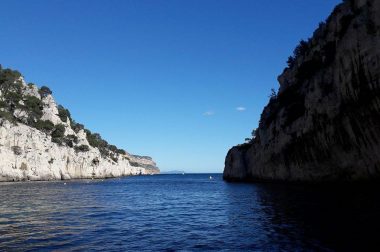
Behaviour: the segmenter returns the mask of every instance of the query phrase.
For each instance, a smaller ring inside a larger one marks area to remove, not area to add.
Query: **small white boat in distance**
[[[208,178],[211,180],[214,178],[211,176]]]

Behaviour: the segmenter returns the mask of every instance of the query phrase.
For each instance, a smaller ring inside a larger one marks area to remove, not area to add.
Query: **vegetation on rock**
[[[59,104],[58,109],[59,114],[58,114],[62,122],[67,122],[68,118],[71,122],[71,115],[68,109],[65,109],[61,104],[60,106]]]
[[[39,92],[41,96],[41,97],[45,97],[52,94],[52,92],[49,87],[45,86],[42,86],[39,91]]]
[[[35,128],[46,133],[50,133],[54,128],[54,124],[51,121],[47,120],[38,120],[34,125]]]
[[[78,145],[80,146],[76,146],[75,149],[77,152],[85,152],[89,151],[89,146],[87,145]]]
[[[288,66],[278,78],[280,85],[278,92],[272,92],[267,105],[261,115],[258,128],[252,134],[252,138],[246,138],[246,142],[231,149],[227,154],[224,178],[243,180],[322,181],[372,179],[380,179],[380,160],[377,152],[380,143],[378,131],[380,127],[379,99],[380,95],[379,74],[379,43],[380,27],[379,10],[376,0],[348,0],[337,6],[325,22],[321,23],[310,39],[302,40],[288,59]]]
[[[23,90],[36,88],[36,84],[30,83],[25,86],[20,72],[9,69],[3,69],[0,64],[0,117],[13,123],[22,123],[46,133],[52,137],[52,141],[60,145],[65,145],[74,149],[79,152],[85,152],[90,150],[88,145],[78,145],[78,137],[75,135],[69,135],[65,136],[66,126],[64,123],[70,123],[71,129],[78,134],[81,130],[85,131],[87,139],[91,147],[98,148],[102,156],[110,158],[117,163],[118,155],[126,155],[126,150],[118,149],[115,145],[111,145],[106,141],[97,133],[93,133],[82,124],[76,122],[72,119],[70,111],[61,105],[58,105],[58,116],[63,124],[54,125],[52,121],[46,120],[42,120],[44,105],[43,100],[53,93],[48,86],[43,86],[37,91],[41,98],[28,94],[24,94]]]

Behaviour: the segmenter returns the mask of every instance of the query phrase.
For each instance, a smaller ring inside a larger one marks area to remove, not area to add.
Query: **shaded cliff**
[[[72,119],[69,111],[55,102],[50,89],[44,86],[39,88],[32,83],[26,84],[20,73],[9,69],[2,69],[0,64],[0,181],[48,180],[90,178],[100,178],[117,177],[131,175],[151,174],[160,173],[151,157],[132,155],[102,139],[100,135],[92,132]]]
[[[289,66],[278,78],[280,85],[278,93],[273,95],[262,113],[258,128],[250,142],[234,147],[228,152],[225,163],[224,179],[229,180],[310,181],[347,181],[380,178],[380,0],[350,0],[338,5],[326,21],[321,24],[308,41],[302,41],[288,61]]]

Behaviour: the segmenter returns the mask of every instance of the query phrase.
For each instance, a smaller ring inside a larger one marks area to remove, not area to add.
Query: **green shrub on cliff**
[[[63,142],[68,146],[70,147],[74,147],[74,145],[78,143],[78,137],[74,135],[68,135],[63,138]]]
[[[67,135],[66,138],[71,140],[72,141],[76,144],[78,143],[78,137],[75,135]]]
[[[5,101],[1,101],[0,99],[0,108],[7,108],[7,103]]]
[[[71,120],[71,127],[77,134],[80,130],[84,130],[84,125],[79,123],[75,122],[75,120]]]
[[[77,152],[85,152],[89,151],[89,146],[87,145],[79,145],[81,146],[76,146],[75,149]]]
[[[268,96],[270,100],[278,98],[277,97],[277,93],[275,89],[273,88],[272,87],[270,95]]]
[[[31,116],[34,116],[38,118],[38,119],[42,116],[43,112],[42,113],[43,108],[41,100],[34,96],[33,96],[28,95],[23,98],[24,104],[24,109],[28,111]]]
[[[52,140],[51,138],[52,142],[57,143],[57,144],[62,146],[63,144],[63,138],[53,137],[52,136]]]
[[[9,69],[0,69],[0,89],[5,97],[9,92],[12,92],[19,93],[22,85],[19,79],[22,75],[17,71],[16,71]]]
[[[65,130],[65,126],[61,124],[57,124],[59,125],[56,125],[54,130],[53,131],[51,136],[54,138],[63,138],[64,136]]]
[[[117,148],[116,153],[124,155],[126,155],[126,151],[122,149],[118,149]]]
[[[292,68],[295,64],[295,63],[299,57],[304,56],[308,51],[310,47],[311,42],[309,39],[309,42],[305,41],[306,40],[301,40],[299,44],[296,47],[293,52],[293,55],[289,57],[288,58],[287,63],[289,68]]]
[[[52,135],[52,141],[60,145],[63,145],[64,141],[65,126],[61,124],[59,124],[55,126],[53,131],[52,132],[51,137]]]
[[[58,109],[59,114],[58,114],[61,120],[61,121],[66,122],[67,122],[68,117],[71,122],[71,115],[68,109],[65,109],[61,104],[60,106],[59,104]]]
[[[86,129],[84,129],[86,133],[87,139],[89,143],[92,147],[98,148],[100,152],[103,157],[111,157],[113,152],[114,153],[121,154],[125,155],[126,153],[124,150],[120,149],[118,149],[115,145],[111,145],[101,137],[100,134],[96,133],[92,133],[90,130]]]
[[[4,119],[13,123],[17,122],[16,121],[16,120],[12,114],[13,113],[11,113],[7,111],[1,111],[0,109],[0,118]]]
[[[108,149],[113,152],[117,152],[118,148],[114,145],[110,145],[109,144]]]
[[[290,68],[294,66],[295,62],[296,62],[294,57],[293,56],[289,56],[287,62],[288,67]]]
[[[4,94],[4,98],[6,103],[7,103],[10,110],[14,110],[15,108],[19,106],[19,102],[20,102],[22,98],[22,94],[21,96],[20,92],[8,91],[8,92]]]
[[[39,130],[46,132],[50,132],[54,129],[54,125],[51,121],[47,120],[39,120],[35,123],[34,127]]]
[[[45,97],[52,94],[52,92],[49,87],[45,86],[42,86],[39,91],[39,95],[40,93],[41,97]]]
[[[298,46],[295,48],[293,54],[294,52],[294,58],[299,58],[297,57],[303,56],[305,55],[309,48],[309,44],[304,40],[301,40]]]
[[[87,139],[89,143],[92,147],[102,148],[106,148],[108,145],[107,141],[103,140],[99,133],[92,133],[90,130],[86,129],[85,130],[87,138]]]
[[[136,162],[132,161],[129,162],[131,166],[138,167],[139,167],[140,164]]]

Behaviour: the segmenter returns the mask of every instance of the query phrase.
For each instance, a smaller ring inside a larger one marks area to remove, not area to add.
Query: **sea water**
[[[335,186],[316,186],[269,184],[239,184],[223,182],[221,174],[183,174],[173,175],[140,176],[102,180],[86,180],[43,182],[0,183],[0,251],[49,250],[91,250],[120,251],[163,250],[172,251],[183,250],[280,251],[331,251],[338,250],[347,251],[380,247],[380,206],[379,185]]]

